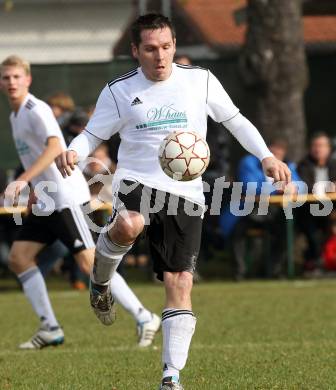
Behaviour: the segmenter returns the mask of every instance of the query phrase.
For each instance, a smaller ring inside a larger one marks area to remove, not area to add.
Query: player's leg
[[[139,339],[139,346],[145,347],[151,344],[154,338],[155,334],[159,328],[161,322],[159,317],[155,314],[146,309],[128,285],[122,276],[117,272],[115,272],[112,277],[110,283],[110,290],[113,298],[118,303],[133,316],[137,324]],[[94,254],[94,249],[86,249],[74,254],[74,256],[82,272],[90,275],[93,264]],[[99,318],[104,324],[114,322],[115,318],[115,311],[107,309],[103,318],[101,312]]]
[[[74,256],[81,270],[91,276],[90,291],[90,303],[96,315],[103,324],[110,325],[115,321],[116,315],[114,307],[114,298],[122,304],[126,310],[133,312],[138,311],[142,306],[121,276],[116,276],[112,287],[110,285],[111,269],[115,263],[119,264],[123,255],[119,253],[116,255],[116,250],[111,250],[110,240],[107,233],[103,233],[98,240],[97,247],[101,249],[96,256],[95,266],[93,271],[94,256],[94,242],[83,212],[81,206],[75,206],[70,209],[64,209],[61,213],[61,219],[59,229],[62,241],[66,244],[71,252]],[[119,224],[114,224],[118,229],[120,235],[120,229]],[[122,240],[126,237],[117,237],[118,240]],[[108,247],[103,246],[107,241]],[[95,271],[98,263],[98,272]]]
[[[123,257],[131,248],[135,240],[142,231],[144,227],[144,217],[139,213],[143,187],[138,183],[122,181],[115,201],[111,219],[108,226],[99,236],[96,247],[93,271],[91,275],[90,294],[91,304],[96,315],[106,326],[113,322],[108,322],[107,307],[111,306],[109,302],[111,299],[110,282]]]
[[[161,322],[160,317],[146,309],[138,298],[130,288],[122,276],[116,271],[111,278],[111,291],[114,298],[121,306],[131,314],[137,323],[138,343],[138,347],[147,347],[151,345],[157,332],[160,328]]]
[[[91,276],[94,261],[95,245],[83,212],[81,205],[74,205],[70,208],[65,208],[57,212],[57,217],[53,226],[54,233],[69,250],[75,259],[81,271]],[[90,283],[90,302],[93,309],[98,318],[106,325],[110,325],[115,321],[116,315],[114,307],[114,301],[108,285],[104,295]]]
[[[114,322],[116,316],[113,304],[114,299],[129,312],[132,314],[136,322],[139,336],[139,346],[144,347],[149,346],[152,342],[161,322],[159,317],[145,308],[127,284],[120,274],[114,272],[108,287],[111,294],[105,290],[105,297],[102,299],[101,292],[105,286],[102,287],[96,283],[90,288],[91,300],[91,304],[97,316],[104,324],[109,325]],[[63,238],[70,250],[73,254],[82,272],[91,274],[94,256],[93,241],[88,239],[91,234],[81,208],[77,206],[69,210],[66,209],[62,211],[62,218],[64,225],[61,230]],[[73,243],[82,243],[82,245],[75,247]],[[126,238],[118,236],[118,240]],[[99,311],[96,307],[98,303]],[[118,233],[120,235],[120,227]]]
[[[20,349],[39,349],[49,345],[57,345],[63,343],[64,339],[64,334],[57,321],[50,302],[46,286],[45,281],[36,263],[36,256],[46,244],[30,241],[15,241],[12,246],[9,257],[9,265],[12,271],[16,274],[22,285],[24,293],[30,302],[36,314],[41,322],[41,327],[33,337],[27,342],[20,345]]]
[[[139,339],[137,344],[141,347],[146,347],[152,344],[155,334],[159,330],[161,322],[160,318],[155,314],[146,309],[128,285],[122,276],[117,272],[115,272],[112,277],[109,285],[112,297],[118,303],[133,316],[137,324],[137,328]],[[86,249],[74,254],[74,256],[82,271],[90,275],[93,263],[94,253],[94,249]],[[109,324],[114,322],[116,317],[115,310],[108,307],[109,303],[112,307],[114,302],[109,302],[103,316],[100,309],[100,311],[97,315],[104,324]]]
[[[69,253],[68,249],[64,245],[63,243],[58,240],[57,239],[54,243],[42,249],[42,251],[38,254],[37,259],[38,265],[41,272],[44,277],[46,277],[55,265],[56,261],[68,255]]]
[[[179,380],[180,372],[184,367],[187,360],[192,337],[194,333],[196,324],[196,317],[192,311],[191,294],[193,283],[193,276],[200,245],[202,225],[202,216],[189,216],[184,209],[185,201],[179,200],[176,215],[159,215],[154,219],[149,232],[151,239],[150,244],[154,259],[154,270],[164,282],[166,293],[165,309],[163,310],[162,317],[163,348],[162,353],[163,371],[161,389],[183,390]]]
[[[99,236],[97,241],[93,269],[90,278],[90,302],[95,314],[104,325],[111,325],[115,319],[115,313],[113,307],[114,302],[111,291],[111,281],[123,257],[131,248],[134,241],[141,232],[143,228],[142,219],[140,214],[135,212],[129,212],[125,210],[118,214],[110,230],[106,232],[102,232]],[[128,214],[125,219],[126,212]],[[118,291],[114,288],[114,292]]]
[[[95,248],[93,247],[74,252],[72,252],[73,256],[79,267],[80,271],[87,275],[90,275],[92,271],[93,263]]]
[[[134,242],[138,236],[142,231],[144,227],[144,221],[142,215],[138,212],[126,210],[121,210],[115,217],[109,230],[100,233],[96,246],[95,260],[94,261],[93,277],[92,281],[96,284],[103,285],[108,285],[110,280],[118,267],[124,255],[131,249]]]
[[[120,182],[119,189],[114,200],[112,215],[108,224],[99,236],[96,247],[94,266],[92,278],[92,282],[100,286],[108,285],[111,278],[118,267],[123,257],[131,248],[138,235],[143,231],[145,222],[143,217],[140,213],[141,201],[143,197],[143,186],[139,183],[124,180]]]
[[[166,303],[162,315],[163,349],[162,358],[163,362],[162,389],[183,389],[179,382],[180,372],[185,366],[188,356],[189,349],[192,337],[194,333],[196,324],[196,318],[192,312],[191,299],[191,293],[193,282],[193,274],[187,271],[174,273],[168,272],[164,272],[164,281],[166,293]]]

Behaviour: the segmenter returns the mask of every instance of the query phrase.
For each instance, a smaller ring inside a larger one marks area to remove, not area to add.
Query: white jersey
[[[22,164],[25,170],[29,168],[37,159],[42,153],[49,137],[58,137],[64,150],[66,150],[66,146],[63,135],[50,107],[44,102],[38,99],[31,94],[28,94],[21,105],[17,113],[11,112],[10,119],[15,144]],[[82,173],[77,167],[71,176],[64,179],[54,163],[52,163],[49,167],[40,174],[31,180],[33,187],[42,181],[47,181],[57,184],[52,188],[42,190],[46,195],[54,201],[54,205],[45,199],[45,195],[39,199],[37,203],[38,207],[46,211],[52,210],[53,208],[59,210],[76,205],[82,204],[90,200],[90,193],[85,179]]]
[[[143,73],[140,67],[108,83],[101,93],[97,103],[95,111],[86,128],[88,132],[103,140],[107,140],[114,134],[119,132],[121,140],[118,156],[118,165],[113,181],[116,185],[122,178],[133,179],[153,188],[178,195],[199,204],[204,204],[203,186],[201,178],[186,182],[173,180],[164,173],[159,165],[158,156],[159,146],[164,137],[172,131],[185,129],[197,132],[205,139],[207,130],[207,116],[209,115],[217,122],[227,121],[240,113],[220,83],[210,71],[197,67],[173,64],[171,76],[166,81],[156,82],[148,80]]]

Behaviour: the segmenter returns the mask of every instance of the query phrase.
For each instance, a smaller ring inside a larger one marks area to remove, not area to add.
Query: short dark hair
[[[314,133],[313,133],[311,137],[310,138],[310,144],[312,144],[316,139],[320,138],[324,137],[322,138],[327,138],[330,144],[331,142],[329,135],[324,131],[318,131]]]
[[[286,139],[281,137],[273,137],[268,144],[270,146],[275,146],[280,147],[284,149],[287,149],[288,147],[288,143]]]
[[[158,13],[151,13],[143,15],[138,17],[131,27],[131,39],[133,44],[137,47],[139,47],[141,40],[141,31],[148,29],[154,30],[161,29],[167,27],[171,30],[172,38],[175,39],[176,35],[174,27],[169,19],[163,15]]]

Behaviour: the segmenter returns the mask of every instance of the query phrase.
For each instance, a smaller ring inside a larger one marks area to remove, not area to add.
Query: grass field
[[[193,294],[194,310],[199,318],[188,363],[182,375],[182,381],[186,390],[253,389],[336,389],[336,281],[330,281],[225,283],[202,283],[196,286]],[[101,326],[89,309],[86,292],[51,290],[51,298],[66,335],[66,343],[60,347],[22,353],[16,349],[17,343],[27,340],[38,325],[30,307],[20,292],[4,292],[0,294],[0,389],[33,389],[156,390],[160,379],[161,371],[161,335],[157,338],[154,347],[147,350],[138,350],[136,346],[135,327],[132,319],[119,307],[117,323],[110,327]],[[163,288],[156,285],[133,285],[143,302],[159,313],[163,299]]]

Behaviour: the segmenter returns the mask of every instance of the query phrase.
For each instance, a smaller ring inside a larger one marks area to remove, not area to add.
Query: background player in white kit
[[[0,84],[3,91],[8,97],[13,112],[10,117],[15,145],[25,170],[11,189],[13,197],[17,196],[30,181],[35,190],[45,181],[55,188],[43,189],[49,198],[48,202],[37,196],[37,213],[31,213],[24,222],[10,252],[10,267],[16,274],[22,284],[24,292],[41,321],[41,326],[37,333],[27,342],[20,345],[21,349],[38,349],[50,345],[57,345],[64,342],[64,334],[58,323],[50,303],[44,279],[36,264],[36,256],[44,246],[50,244],[58,238],[66,245],[75,258],[82,270],[87,274],[91,273],[95,246],[81,206],[91,199],[87,183],[78,167],[70,178],[64,179],[54,163],[54,158],[66,149],[64,139],[58,124],[49,106],[29,93],[31,76],[29,63],[16,56],[10,56],[2,62],[0,70]],[[120,275],[116,272],[112,292],[116,300],[133,315],[137,322],[139,337],[139,346],[144,347],[150,345],[160,325],[159,317],[145,309]]]
[[[110,138],[114,133],[119,132],[121,139],[118,157],[118,165],[113,181],[113,188],[116,196],[110,230],[100,235],[97,243],[93,273],[91,277],[91,304],[97,316],[106,324],[114,313],[109,282],[123,256],[130,248],[141,232],[145,232],[149,240],[155,271],[160,279],[164,281],[166,296],[165,308],[162,314],[163,346],[163,372],[160,390],[183,389],[179,379],[179,373],[185,365],[196,323],[191,304],[192,275],[199,250],[204,200],[201,178],[188,182],[175,181],[164,174],[158,163],[158,149],[162,140],[169,132],[183,128],[199,132],[202,136],[206,136],[207,115],[224,124],[245,148],[260,159],[266,174],[276,181],[290,182],[290,173],[287,166],[273,157],[256,128],[239,112],[217,79],[207,70],[198,67],[177,65],[172,63],[176,45],[175,32],[169,20],[162,15],[148,14],[139,17],[132,26],[132,53],[139,61],[140,67],[108,83],[101,93],[95,111],[84,132],[73,140],[67,151],[57,158],[57,165],[64,176],[71,175],[77,161],[89,155],[99,143]],[[162,197],[166,192],[177,206],[177,215],[168,215],[168,197]],[[156,211],[147,216],[148,207],[155,204]],[[191,211],[198,208],[198,215]]]

